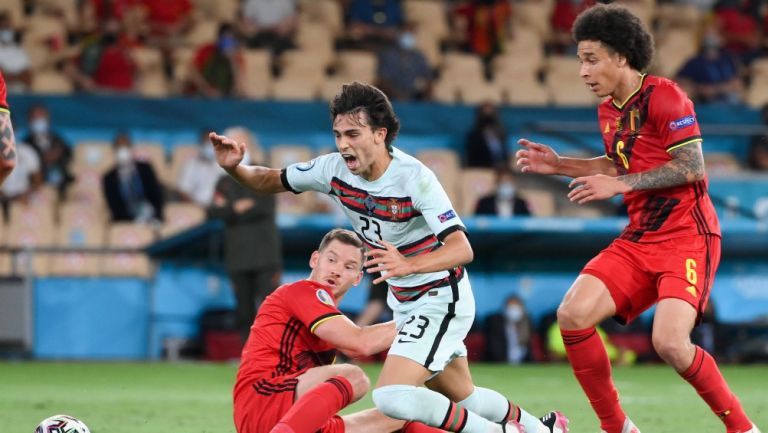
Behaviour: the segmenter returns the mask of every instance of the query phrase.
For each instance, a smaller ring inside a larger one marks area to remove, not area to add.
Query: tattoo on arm
[[[695,182],[703,179],[705,172],[703,156],[700,143],[696,142],[685,145],[671,151],[672,160],[659,167],[645,172],[629,174],[617,177],[618,179],[630,186],[634,190],[639,190],[662,189]]]
[[[0,112],[0,159],[3,161],[13,160],[16,156],[15,141],[14,134],[9,113],[5,112]]]

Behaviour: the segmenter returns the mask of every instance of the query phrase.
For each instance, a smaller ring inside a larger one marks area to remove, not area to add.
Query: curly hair
[[[334,97],[330,104],[330,113],[333,121],[338,115],[351,114],[362,112],[366,113],[369,124],[372,129],[381,128],[387,128],[385,143],[388,150],[392,152],[392,143],[400,130],[400,122],[387,96],[379,89],[372,85],[357,81],[343,85],[341,92]]]
[[[614,4],[598,4],[581,13],[575,20],[572,29],[572,36],[577,43],[585,40],[598,41],[626,58],[630,66],[636,70],[643,71],[650,66],[654,53],[654,44],[653,37],[642,22],[625,7]]]

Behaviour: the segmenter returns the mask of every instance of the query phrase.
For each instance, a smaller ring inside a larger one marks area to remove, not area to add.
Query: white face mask
[[[506,319],[512,322],[518,322],[522,319],[523,315],[523,307],[517,304],[513,304],[506,307],[505,314]]]
[[[415,48],[416,44],[416,37],[411,32],[405,32],[400,35],[399,41],[400,47],[406,50],[411,50]]]
[[[130,164],[133,160],[132,152],[128,147],[120,147],[116,150],[115,157],[117,164],[121,166],[126,166]]]
[[[35,134],[44,134],[48,132],[49,125],[48,118],[40,117],[35,119],[30,122],[30,130]]]
[[[515,188],[513,184],[509,182],[504,182],[499,184],[497,190],[497,194],[500,199],[507,200],[512,199],[515,193]]]
[[[15,40],[15,34],[14,30],[10,29],[3,29],[5,30],[0,30],[0,42],[4,44],[8,45],[12,44]]]

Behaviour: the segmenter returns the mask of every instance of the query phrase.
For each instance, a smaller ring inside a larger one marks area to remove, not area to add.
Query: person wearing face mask
[[[127,133],[119,133],[113,142],[113,146],[116,165],[104,175],[102,180],[105,197],[111,213],[112,222],[129,221],[141,223],[154,223],[163,220],[163,192],[154,169],[150,163],[136,160],[132,152],[132,143]]]
[[[219,178],[224,172],[216,162],[213,149],[209,144],[207,135],[208,129],[201,131],[198,153],[197,156],[188,160],[181,169],[177,185],[177,191],[183,201],[191,201],[196,203],[203,207],[207,207],[211,205],[214,193],[215,186]]]
[[[516,194],[516,187],[512,171],[508,169],[501,169],[496,171],[496,188],[494,193],[483,197],[477,202],[475,213],[477,215],[495,215],[504,218],[509,218],[513,216],[530,216],[530,211],[527,202]]]
[[[227,23],[222,23],[219,28],[217,40],[213,43],[204,45],[198,49],[194,57],[188,80],[188,91],[210,97],[235,96],[242,95],[243,84],[242,83],[244,62],[241,47],[233,26]]]
[[[393,99],[404,100],[423,99],[429,95],[433,73],[426,58],[419,50],[416,45],[416,37],[414,31],[414,25],[410,24],[401,31],[396,43],[390,43],[380,50],[378,54],[377,81],[379,87]]]
[[[531,331],[531,323],[521,299],[516,294],[507,298],[503,311],[489,316],[486,322],[486,356],[488,361],[516,364],[529,360],[529,350]]]
[[[13,91],[22,92],[28,89],[31,81],[30,60],[29,56],[19,42],[17,32],[12,25],[10,17],[7,12],[0,12],[0,71],[2,71],[6,82],[7,89]]]
[[[226,226],[224,233],[224,262],[235,293],[237,324],[243,341],[247,340],[250,330],[250,324],[264,299],[279,285],[282,267],[281,238],[275,221],[276,209],[275,195],[256,192],[245,187],[229,176],[221,176],[215,184],[212,203],[208,208],[208,217],[223,220]],[[226,130],[226,134],[234,139],[246,144],[246,153],[243,158],[243,165],[253,165],[262,163],[263,155],[260,147],[253,133],[244,127],[234,127]]]
[[[27,143],[33,148],[41,162],[41,171],[44,182],[56,188],[60,197],[64,196],[67,186],[75,179],[69,170],[69,165],[72,158],[72,150],[65,140],[51,128],[51,117],[47,108],[42,105],[33,105],[28,112],[27,121],[29,133],[21,140]]]
[[[477,109],[475,123],[466,138],[465,145],[466,167],[499,168],[507,167],[509,154],[507,147],[507,133],[501,122],[497,108],[494,104],[487,102],[480,105]]]
[[[677,74],[677,80],[679,84],[695,102],[707,103],[711,102],[740,103],[742,99],[743,84],[741,80],[740,65],[736,57],[728,48],[723,46],[722,39],[716,27],[712,26],[705,31],[701,43],[701,48],[697,54],[686,62]]]

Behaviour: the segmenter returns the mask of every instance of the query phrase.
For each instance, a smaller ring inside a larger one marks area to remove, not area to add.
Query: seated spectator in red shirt
[[[121,32],[122,28],[121,23],[114,18],[105,23],[102,32],[90,38],[86,38],[81,53],[70,70],[76,83],[82,90],[97,92],[133,92],[136,72],[136,66],[131,55],[131,49],[137,44],[130,38]]]
[[[142,5],[145,10],[147,22],[149,26],[150,36],[159,38],[176,37],[185,34],[192,24],[192,3],[188,0],[142,0]]]
[[[576,16],[583,11],[595,4],[595,0],[557,0],[554,7],[551,17],[551,23],[552,29],[550,47],[553,52],[561,54],[575,54],[576,50],[576,46],[571,33],[571,29]]]
[[[503,43],[507,36],[511,11],[510,2],[506,0],[471,0],[460,3],[454,10],[453,15],[455,33],[460,39],[460,43],[466,51],[488,58],[501,52],[503,48]]]
[[[208,97],[237,96],[242,94],[242,78],[243,61],[240,43],[236,36],[234,29],[230,24],[225,23],[219,27],[218,38],[216,42],[201,47],[195,55],[189,78],[190,92],[201,94]]]
[[[741,62],[747,65],[760,54],[760,46],[761,42],[758,21],[751,9],[750,0],[722,0],[715,7],[715,17],[720,33],[724,40],[724,45],[740,58]]]

